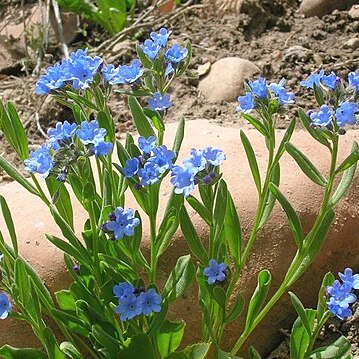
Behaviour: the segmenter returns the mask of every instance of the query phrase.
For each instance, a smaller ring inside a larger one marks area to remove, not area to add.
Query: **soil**
[[[335,71],[340,77],[346,77],[348,73],[357,69],[359,65],[359,53],[343,46],[348,40],[356,37],[359,32],[359,21],[350,19],[347,10],[334,12],[321,18],[315,17],[305,18],[297,12],[300,2],[293,0],[253,0],[245,2],[241,14],[221,13],[215,8],[198,6],[166,25],[173,30],[172,40],[181,42],[190,41],[193,47],[193,59],[189,69],[197,72],[202,64],[208,66],[220,58],[235,56],[247,59],[259,66],[263,75],[270,81],[277,81],[284,77],[288,79],[287,84],[297,95],[296,105],[309,109],[315,105],[313,95],[299,87],[299,82],[312,72],[322,68],[327,71]],[[20,67],[16,57],[15,65],[0,72],[0,99],[5,102],[10,101],[14,102],[24,123],[31,146],[35,147],[44,140],[44,131],[59,120],[71,119],[71,113],[66,109],[56,104],[49,98],[35,95],[33,91],[37,76],[31,74],[33,68],[24,61]],[[188,120],[200,118],[226,126],[245,127],[249,126],[236,112],[236,103],[227,103],[209,104],[197,89],[200,78],[184,79],[175,85],[172,91],[172,100],[175,106],[168,111],[167,121],[177,121],[182,114]],[[350,339],[354,345],[352,354],[359,358],[359,308],[352,320],[342,323],[333,319],[323,333],[322,342],[328,339],[332,341],[342,333]],[[113,95],[111,108],[117,124],[118,136],[134,129],[124,98],[120,95]],[[86,25],[87,37],[80,33],[69,46],[71,51],[86,45],[93,49],[108,37],[101,30],[91,25]],[[134,42],[142,40],[148,35],[144,33],[131,42],[127,40],[117,46],[116,56],[112,58],[115,64],[128,63],[134,56]],[[9,2],[0,6],[0,30],[14,22],[19,22],[18,12],[20,5]],[[0,153],[23,172],[23,166],[16,158],[0,134]],[[61,58],[60,47],[53,46],[45,57],[42,69]],[[278,128],[285,128],[295,114],[294,106],[278,123]],[[277,353],[269,358],[289,358],[286,340]],[[0,183],[10,179],[5,174],[0,172]],[[104,54],[105,59],[109,60],[111,56]]]

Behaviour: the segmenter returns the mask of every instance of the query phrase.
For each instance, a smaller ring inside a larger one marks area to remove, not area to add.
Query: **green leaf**
[[[0,157],[0,168],[1,168],[13,179],[21,185],[27,190],[31,193],[35,195],[40,196],[40,195],[36,188],[23,176],[7,161],[1,156]]]
[[[325,103],[324,98],[323,92],[319,85],[318,86],[315,82],[313,85],[314,94],[317,102],[319,106],[321,106]]]
[[[203,264],[207,264],[209,260],[205,249],[202,242],[197,233],[192,223],[185,206],[182,206],[179,214],[180,220],[180,226],[183,234],[191,251]]]
[[[316,140],[322,144],[329,148],[331,148],[331,146],[329,142],[326,137],[321,134],[317,129],[313,128],[312,127],[312,122],[310,118],[301,107],[300,109],[299,107],[298,114],[304,126],[310,135]]]
[[[5,345],[0,348],[0,356],[4,359],[48,359],[48,357],[46,353],[42,351],[36,349],[28,348],[15,348],[11,346],[7,345]]]
[[[270,286],[271,280],[271,273],[267,270],[262,270],[258,276],[258,283],[256,288],[251,298],[248,309],[245,327],[245,331],[249,331],[251,327],[260,310],[261,309],[267,295]]]
[[[197,343],[195,344],[187,346],[183,351],[173,353],[165,358],[166,359],[202,359],[206,358],[206,357],[211,345],[211,343]]]
[[[272,182],[269,186],[270,190],[279,202],[286,213],[292,233],[297,246],[301,250],[303,246],[304,233],[302,227],[301,223],[295,211],[289,202],[285,197],[279,190]]]
[[[328,272],[328,274],[327,272],[323,278],[322,283],[322,284],[319,291],[318,290],[317,311],[317,320],[320,321],[324,315],[324,313],[328,310],[327,301],[327,295],[326,291],[328,286],[332,286],[334,282],[335,279],[332,273]]]
[[[88,336],[90,330],[87,328],[85,323],[80,319],[76,316],[54,308],[51,311],[52,316],[59,320],[60,321],[72,332],[74,332],[83,336],[86,337]]]
[[[359,150],[358,145],[355,141],[355,144],[353,144],[353,148],[355,146],[356,148],[357,149],[353,149],[350,155],[342,162],[338,168],[337,167],[336,173],[338,173],[342,172],[356,164],[359,159]]]
[[[19,297],[18,299],[20,303],[27,306],[27,309],[33,305],[29,302],[30,285],[29,278],[27,274],[25,266],[21,259],[22,258],[17,258],[14,265],[14,278],[17,289],[18,289]]]
[[[99,111],[98,107],[89,100],[86,98],[75,93],[70,91],[66,91],[68,97],[72,99],[78,104],[84,105],[87,108],[92,109],[98,111]]]
[[[225,321],[225,323],[229,323],[237,319],[242,312],[243,311],[245,302],[243,297],[240,292],[238,292],[235,300],[230,311],[227,315]]]
[[[62,310],[69,311],[75,311],[76,309],[76,307],[75,300],[71,291],[67,290],[64,289],[57,292],[55,292],[56,299],[59,306]]]
[[[110,142],[114,142],[115,138],[115,125],[113,119],[108,116],[105,111],[100,111],[97,115],[97,119],[101,128],[105,128],[107,132],[108,139]]]
[[[0,205],[3,217],[9,233],[14,251],[16,257],[17,255],[18,257],[18,246],[16,233],[15,229],[10,210],[4,197],[0,195]]]
[[[70,358],[73,359],[83,359],[83,357],[81,354],[74,345],[70,342],[65,341],[60,344],[60,350]]]
[[[198,200],[194,197],[195,196],[190,195],[186,198],[187,201],[190,205],[200,216],[207,224],[208,225],[210,225],[212,220],[212,215],[208,209]]]
[[[143,112],[143,110],[139,103],[135,97],[130,96],[128,100],[128,104],[131,111],[132,117],[134,121],[139,134],[144,137],[147,138],[151,136],[155,136],[155,134],[147,118]]]
[[[122,359],[157,359],[151,342],[150,337],[145,334],[139,334],[130,338],[129,345],[125,349],[121,350],[115,358]]]
[[[304,174],[315,183],[321,186],[326,186],[327,182],[325,178],[308,158],[293,145],[289,143],[288,142],[285,146],[285,147],[287,151],[293,158],[297,163],[302,170]]]
[[[261,193],[261,182],[259,170],[255,154],[253,149],[249,140],[243,131],[241,129],[240,134],[241,140],[245,150],[246,154],[250,167],[256,187],[258,191],[258,193]]]
[[[220,237],[223,229],[226,212],[227,198],[228,192],[226,182],[222,179],[218,183],[217,193],[214,206],[213,219],[213,230],[214,228],[213,241],[216,242]]]
[[[173,302],[176,299],[183,295],[192,282],[195,275],[195,267],[191,259],[190,255],[186,255],[179,258],[176,263],[175,267],[170,274],[168,279],[165,285],[162,293],[162,297],[169,303]]]
[[[183,116],[181,116],[177,129],[173,145],[172,150],[174,152],[177,154],[179,153],[182,143],[184,137],[185,121]]]
[[[179,346],[182,340],[184,332],[185,326],[185,322],[181,321],[182,322],[172,322],[166,319],[156,334],[155,341],[156,339],[157,348],[160,354],[160,358],[164,358],[174,352]]]
[[[265,202],[265,205],[262,216],[259,226],[259,229],[263,227],[267,221],[271,214],[274,207],[276,198],[275,197],[271,191],[269,191],[267,198]],[[271,179],[271,183],[272,183],[277,186],[279,186],[280,178],[280,166],[278,162],[274,167]]]
[[[305,359],[305,354],[309,345],[311,337],[303,323],[300,317],[298,317],[293,326],[290,338],[290,351],[291,359]],[[316,311],[311,309],[305,309],[305,316],[307,319],[308,324],[309,322],[309,327],[313,327],[315,322]]]
[[[279,162],[280,159],[285,151],[285,146],[290,140],[294,131],[296,123],[296,118],[293,118],[286,131],[283,136],[282,140],[278,148],[277,153],[275,157],[274,162],[275,163]]]
[[[58,196],[55,205],[61,215],[66,221],[70,226],[73,230],[73,211],[70,197],[68,192],[64,183],[60,182],[51,176],[46,179],[46,183],[50,194],[52,197],[56,192]]]
[[[147,57],[143,51],[141,46],[140,45],[136,45],[136,51],[138,56],[140,60],[142,65],[146,68],[150,69],[152,68],[152,64],[151,60],[147,58]]]
[[[356,170],[357,166],[357,162],[354,162],[353,165],[346,169],[343,174],[340,182],[335,192],[330,200],[329,205],[331,207],[335,205],[347,192],[353,180]],[[359,147],[357,143],[358,142],[354,142],[352,148],[352,153],[355,153],[355,151],[358,151]]]
[[[332,344],[327,347],[318,348],[312,352],[310,358],[313,359],[341,359],[346,358],[346,354],[347,355],[350,353],[351,349],[351,345],[347,338],[343,336],[341,336]]]
[[[251,346],[249,349],[249,355],[250,359],[262,359],[261,355],[258,352],[255,348]]]
[[[305,309],[298,297],[293,293],[289,291],[289,294],[291,298],[292,305],[293,305],[301,321],[301,322],[305,329],[309,337],[311,336],[313,328],[307,317]]]
[[[259,121],[253,117],[248,114],[241,112],[241,116],[253,125],[263,136],[268,137],[269,137],[269,134],[265,126]]]
[[[232,197],[228,191],[227,198],[227,203],[225,216],[224,223],[224,235],[226,242],[227,240],[228,247],[234,262],[234,264],[237,268],[239,266],[241,258],[242,244],[242,230],[238,214]]]
[[[45,327],[42,331],[43,343],[47,352],[49,359],[66,359],[65,355],[64,354],[60,349],[57,342],[55,337],[52,331],[49,327]]]

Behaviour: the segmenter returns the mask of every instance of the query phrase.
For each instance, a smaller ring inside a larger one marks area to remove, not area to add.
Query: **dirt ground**
[[[294,114],[298,105],[308,109],[314,106],[314,99],[310,93],[300,88],[299,82],[315,70],[322,68],[327,71],[335,71],[339,76],[346,77],[349,72],[354,71],[359,68],[359,52],[343,45],[349,40],[358,36],[359,30],[359,22],[349,18],[348,9],[334,12],[321,18],[315,17],[305,18],[297,12],[299,1],[293,0],[248,0],[249,5],[243,7],[243,13],[239,14],[217,12],[213,7],[197,6],[166,25],[173,31],[172,40],[182,42],[191,41],[193,48],[193,59],[189,69],[196,71],[200,65],[209,65],[222,58],[232,56],[248,59],[256,64],[267,79],[277,81],[284,77],[288,79],[287,84],[297,94],[296,106],[278,122],[278,128],[285,128]],[[25,125],[30,143],[35,146],[44,140],[43,131],[59,120],[71,119],[71,113],[66,109],[52,102],[50,98],[35,95],[33,90],[37,77],[32,75],[31,70],[24,62],[17,62],[13,68],[0,69],[0,100],[14,102]],[[236,112],[236,103],[226,103],[210,104],[198,90],[199,79],[183,79],[172,89],[172,99],[174,106],[168,111],[167,122],[177,121],[182,113],[187,120],[200,118],[226,126],[244,127],[248,126]],[[354,345],[353,353],[359,359],[358,337],[359,339],[359,308],[354,318],[343,324],[336,320],[332,320],[323,334],[323,340],[332,339],[342,333],[348,336]],[[117,124],[118,136],[133,128],[132,120],[123,97],[116,95],[112,99],[111,108]],[[108,37],[99,29],[88,24],[86,28],[87,36],[80,34],[69,46],[71,50],[86,46],[93,48],[102,43]],[[21,19],[17,16],[20,4],[7,1],[0,8],[0,32],[11,22],[20,23]],[[134,47],[128,40],[118,45],[114,63],[118,64],[127,63],[135,56]],[[0,134],[0,153],[22,170],[22,164],[18,162]],[[61,58],[61,51],[55,45],[46,57],[41,71],[44,71],[47,65]],[[280,351],[269,358],[290,358],[284,342]],[[149,34],[145,31],[131,41],[142,41]],[[7,176],[0,172],[0,182],[8,180]],[[36,2],[28,6],[36,6]],[[16,44],[15,38],[11,45]],[[6,46],[1,41],[0,46]]]

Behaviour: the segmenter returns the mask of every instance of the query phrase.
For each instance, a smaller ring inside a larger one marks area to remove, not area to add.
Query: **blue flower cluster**
[[[209,261],[209,265],[208,267],[204,269],[203,274],[208,277],[207,282],[211,285],[216,283],[217,282],[221,282],[225,281],[226,277],[226,271],[227,265],[224,263],[219,263],[214,259],[210,259]]]
[[[131,319],[139,315],[143,314],[147,316],[154,312],[156,313],[161,311],[161,306],[162,298],[157,292],[154,288],[150,288],[146,292],[144,288],[135,288],[132,284],[125,282],[120,282],[118,285],[114,286],[113,291],[115,297],[119,299],[119,305],[115,308],[115,312],[120,315],[121,321],[126,321]]]
[[[45,178],[51,173],[59,174],[57,179],[64,182],[70,165],[76,161],[78,157],[82,155],[89,156],[93,155],[100,156],[109,154],[112,150],[113,144],[104,140],[107,133],[105,129],[99,127],[97,120],[92,120],[91,122],[83,121],[80,127],[76,124],[71,124],[67,121],[62,123],[58,122],[55,127],[48,130],[48,140],[36,150],[31,152],[29,158],[24,161],[26,170],[33,173],[39,173]],[[76,144],[76,137],[84,145],[85,151],[79,148]]]
[[[265,103],[269,104],[269,101],[273,100],[273,98],[277,100],[279,105],[282,106],[282,105],[294,103],[294,97],[295,97],[293,92],[288,92],[285,88],[286,82],[284,78],[278,83],[273,83],[268,85],[266,79],[260,77],[255,81],[248,81],[248,90],[244,96],[239,96],[238,98],[239,104],[237,108],[237,112],[249,113],[257,107],[259,103]]]
[[[0,319],[6,319],[11,311],[12,307],[12,305],[6,294],[3,292],[1,293],[0,294]]]
[[[103,60],[99,57],[92,57],[87,54],[87,50],[82,50],[80,49],[75,52],[71,53],[69,58],[62,61],[48,68],[45,74],[40,77],[35,87],[35,92],[38,94],[47,94],[53,91],[61,89],[67,84],[71,86],[76,90],[80,89],[84,89],[90,86],[93,81],[96,74],[99,70],[103,62]]]
[[[155,137],[151,136],[147,139],[141,136],[138,140],[138,146],[142,152],[141,156],[126,160],[126,165],[123,169],[123,172],[126,178],[135,178],[137,183],[144,187],[158,182],[162,174],[173,167],[173,162],[176,156],[174,152],[170,150],[165,146],[156,147],[156,141]]]
[[[126,209],[120,208],[122,207],[117,207],[114,212],[110,213],[108,217],[110,220],[102,225],[102,230],[106,233],[113,233],[113,238],[116,240],[121,240],[125,236],[132,236],[134,233],[134,228],[140,224],[140,220],[137,218],[135,216],[134,210],[130,208]]]
[[[183,160],[183,166],[173,166],[171,176],[171,182],[175,187],[174,193],[183,194],[186,198],[194,189],[196,184],[203,183],[208,185],[214,182],[218,177],[217,171],[215,173],[215,168],[219,166],[226,158],[224,152],[219,149],[215,149],[209,146],[202,150],[191,149],[191,155]]]
[[[353,293],[353,289],[359,289],[359,274],[353,274],[353,270],[347,267],[343,273],[339,273],[339,276],[342,281],[342,284],[339,280],[335,280],[332,286],[326,288],[326,290],[329,297],[327,304],[330,311],[340,319],[343,320],[348,317],[352,316],[352,311],[349,306],[357,300],[357,296]]]
[[[322,69],[321,71],[313,73],[305,80],[300,83],[303,87],[314,89],[316,86],[316,89],[323,94],[327,92],[328,98],[327,104],[321,104],[320,110],[318,112],[310,111],[308,113],[314,126],[325,127],[331,128],[333,124],[339,127],[343,127],[346,125],[355,125],[357,121],[356,113],[359,111],[359,105],[352,100],[352,90],[347,90],[353,88],[355,92],[359,93],[359,72],[355,73],[351,72],[348,76],[349,89],[345,89],[343,82],[333,71],[327,76]]]

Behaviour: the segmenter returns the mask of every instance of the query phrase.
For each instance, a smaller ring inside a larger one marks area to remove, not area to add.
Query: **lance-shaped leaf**
[[[308,346],[310,342],[311,336],[308,332],[301,319],[301,317],[298,317],[293,326],[290,338],[290,349],[291,359],[304,359]],[[309,327],[313,327],[316,315],[316,311],[311,309],[306,309],[305,314],[306,320],[309,325]]]
[[[296,122],[296,118],[293,118],[286,131],[283,136],[282,140],[278,148],[277,153],[275,157],[274,162],[275,163],[279,162],[280,159],[285,151],[285,144],[289,142],[291,138],[295,128]]]
[[[212,220],[212,215],[208,209],[197,199],[194,196],[190,195],[186,198],[187,201],[190,205],[200,216],[207,224],[208,225],[210,225]]]
[[[358,144],[355,142],[353,146],[354,147],[356,143],[356,149],[353,149],[351,153],[339,166],[336,171],[336,173],[338,173],[342,172],[351,167],[358,162],[359,158],[359,151]]]
[[[319,291],[318,291],[317,312],[317,320],[320,321],[324,315],[324,313],[328,310],[327,301],[327,295],[326,291],[328,286],[332,286],[334,282],[335,279],[332,273],[328,272],[328,274],[327,272],[323,278],[322,283],[322,284]]]
[[[14,252],[17,257],[18,254],[18,247],[17,238],[13,221],[10,210],[4,197],[0,195],[0,205],[3,217],[8,230],[14,251]]]
[[[290,143],[286,143],[285,147],[287,151],[293,158],[297,163],[302,170],[305,175],[315,183],[321,186],[326,186],[327,182],[325,178],[309,159],[293,145]]]
[[[241,116],[254,126],[263,136],[268,137],[269,137],[269,134],[265,126],[258,120],[248,114],[246,114],[242,112],[241,115]]]
[[[299,117],[301,120],[304,126],[311,136],[319,142],[329,148],[331,148],[330,142],[328,141],[326,137],[321,134],[323,133],[321,133],[311,126],[312,122],[310,118],[305,112],[302,108],[299,108],[298,113]]]
[[[139,134],[144,137],[147,138],[151,136],[155,136],[155,134],[152,127],[143,111],[143,110],[138,101],[136,98],[131,96],[128,100],[128,104],[130,108],[132,116]]]
[[[183,351],[173,353],[165,358],[166,359],[202,359],[206,358],[211,345],[211,343],[197,343],[195,344],[187,346]]]
[[[83,357],[79,351],[77,349],[71,342],[65,341],[60,344],[60,350],[70,358],[73,359],[82,359]]]
[[[326,347],[319,348],[313,351],[310,356],[311,359],[322,359],[326,358],[335,359],[347,359],[351,358],[350,353],[351,349],[351,345],[347,338],[343,336],[341,336],[332,344]]]
[[[165,320],[162,325],[157,332],[155,338],[158,350],[161,358],[164,358],[174,352],[179,346],[181,342],[184,333],[185,325],[185,321],[177,322],[172,322],[168,320]]]
[[[1,358],[6,359],[25,359],[23,358],[30,359],[48,359],[48,355],[44,352],[36,349],[28,348],[15,348],[11,346],[7,345],[5,345],[0,348],[0,354]]]
[[[295,211],[289,202],[276,186],[272,182],[269,186],[270,190],[279,202],[286,213],[290,226],[293,236],[298,248],[301,249],[303,244],[304,235],[301,223]]]
[[[202,242],[197,233],[194,227],[186,209],[183,205],[179,213],[180,217],[180,226],[183,234],[191,251],[203,264],[207,264],[209,260],[205,249]]]
[[[350,167],[345,170],[343,174],[340,182],[336,190],[331,199],[329,204],[330,206],[334,206],[345,194],[348,190],[351,184],[355,174],[357,166],[358,161],[355,161]],[[354,142],[352,148],[352,150],[351,154],[352,154],[359,150],[358,142]]]
[[[170,274],[168,279],[165,285],[162,293],[162,297],[169,303],[180,297],[186,290],[192,282],[195,274],[195,266],[192,261],[190,255],[186,255],[179,258],[176,263],[175,267]]]
[[[213,215],[213,225],[214,231],[213,242],[217,241],[220,237],[222,232],[226,211],[227,201],[227,197],[228,193],[227,186],[224,180],[222,178],[219,182],[218,186]]]
[[[258,276],[258,281],[257,286],[251,298],[248,309],[245,327],[245,331],[249,331],[253,323],[262,307],[267,295],[270,286],[271,280],[271,273],[267,270],[262,270]]]
[[[256,187],[259,193],[261,193],[261,182],[259,170],[255,154],[251,144],[249,140],[243,131],[241,129],[240,134],[241,140],[245,150],[246,154],[250,167]]]
[[[227,315],[225,321],[225,323],[229,323],[237,319],[242,312],[243,311],[245,302],[243,297],[240,292],[238,292],[235,300],[232,306],[232,308]]]
[[[255,348],[251,346],[249,349],[249,358],[252,359],[262,359],[261,355],[258,352]]]
[[[184,136],[185,123],[184,118],[185,117],[181,116],[176,132],[176,133],[172,149],[172,151],[176,153],[176,155],[178,154],[181,147]]]
[[[294,293],[290,292],[289,293],[291,300],[292,304],[296,311],[309,337],[311,336],[313,328],[307,317],[305,309],[303,305],[299,299]]]

